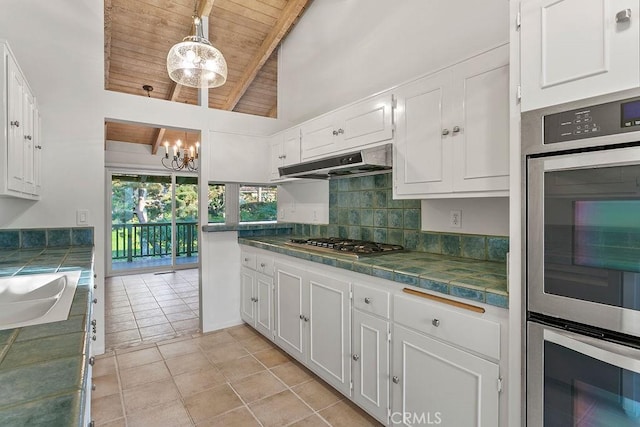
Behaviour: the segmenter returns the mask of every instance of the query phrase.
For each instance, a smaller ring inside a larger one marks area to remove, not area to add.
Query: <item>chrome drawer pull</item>
[[[372,300],[371,298],[367,297],[366,298],[365,296],[364,301],[366,304],[370,304]]]

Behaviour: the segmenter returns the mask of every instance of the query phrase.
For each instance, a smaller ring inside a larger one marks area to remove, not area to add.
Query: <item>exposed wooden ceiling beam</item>
[[[104,74],[105,81],[104,86],[106,90],[109,80],[109,74],[111,54],[111,38],[112,16],[112,4],[111,0],[104,0],[104,45],[105,43]]]
[[[199,4],[197,11],[198,16],[202,17],[204,16],[208,17],[210,14],[215,0],[202,0]],[[176,101],[180,94],[182,86],[172,81],[169,91],[167,99],[170,101]],[[160,146],[163,142],[164,137],[166,130],[165,128],[160,128],[157,133],[155,140],[152,146],[152,154],[156,154]],[[109,2],[112,0],[104,0]]]
[[[270,56],[294,23],[303,9],[312,0],[289,0],[280,17],[273,28],[267,36],[258,51],[245,70],[242,76],[238,82],[233,88],[222,109],[229,110],[233,110]]]
[[[277,114],[277,101],[276,104],[274,104],[272,108],[268,111],[267,116],[268,117],[272,118],[276,118]]]
[[[215,0],[202,0],[199,5],[198,9],[197,10],[198,16],[202,17],[204,16],[209,17],[210,14]]]

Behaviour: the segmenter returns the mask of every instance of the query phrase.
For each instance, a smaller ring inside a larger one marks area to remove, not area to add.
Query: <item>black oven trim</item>
[[[529,321],[544,325],[553,327],[582,335],[588,336],[617,344],[635,348],[640,350],[640,337],[613,331],[594,326],[584,324],[539,313],[527,311],[527,321]]]
[[[625,148],[629,148],[636,147],[640,146],[640,141],[635,141],[631,142],[615,144],[587,147],[571,149],[560,150],[549,152],[529,154],[525,158],[539,158],[571,154],[611,150]]]

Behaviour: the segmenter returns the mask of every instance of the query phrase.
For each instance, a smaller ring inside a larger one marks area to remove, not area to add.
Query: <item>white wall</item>
[[[430,231],[452,233],[496,235],[509,236],[509,201],[508,197],[496,198],[452,199],[439,199],[421,200],[421,228],[425,231]],[[451,210],[461,211],[461,228],[450,226],[450,214]]]
[[[0,37],[8,41],[37,99],[42,117],[42,198],[37,203],[8,198],[0,199],[0,228],[69,227],[76,226],[76,209],[89,210],[89,224],[95,228],[95,264],[98,300],[102,302],[104,271],[104,172],[103,158],[104,142],[103,119],[103,5],[101,1],[81,0],[61,0],[44,2],[36,0],[3,0],[0,16]],[[94,350],[100,354],[105,346],[101,335]],[[96,318],[103,318],[102,303],[95,307]]]
[[[278,186],[278,220],[285,222],[304,223],[325,224],[329,224],[329,182],[325,180],[297,180],[283,183]]]
[[[282,45],[279,56],[279,118],[299,122],[423,74],[443,67],[509,41],[508,24],[509,2],[504,0],[404,0],[400,1],[378,0],[323,0],[313,2]]]

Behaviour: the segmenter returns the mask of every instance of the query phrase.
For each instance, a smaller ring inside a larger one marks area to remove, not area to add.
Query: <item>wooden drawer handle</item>
[[[453,300],[446,298],[425,293],[415,290],[408,288],[403,288],[403,292],[424,298],[429,299],[460,308],[461,308],[478,313],[485,313],[485,308]]]

